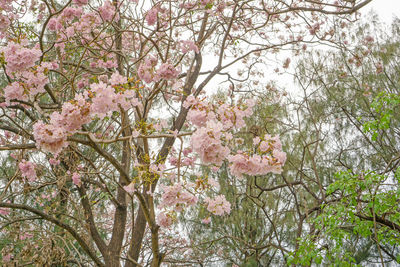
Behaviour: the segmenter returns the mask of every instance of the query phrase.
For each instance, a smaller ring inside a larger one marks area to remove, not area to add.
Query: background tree
[[[358,41],[353,48],[349,46],[343,47],[338,54],[330,56],[336,64],[335,70],[320,60],[315,64],[312,72],[303,68],[301,73],[311,81],[327,95],[321,99],[331,102],[338,111],[335,115],[337,122],[334,129],[337,141],[331,149],[336,153],[337,172],[326,188],[326,200],[321,207],[317,217],[313,221],[318,227],[318,231],[306,237],[302,252],[298,256],[310,253],[310,244],[315,257],[323,256],[328,262],[339,258],[349,262],[360,263],[364,262],[385,264],[393,261],[398,262],[398,211],[398,151],[399,143],[397,126],[399,118],[396,111],[399,105],[398,96],[398,58],[399,40],[393,37],[399,29],[399,21],[395,20],[389,30],[380,23],[376,22],[357,26],[353,39]],[[324,65],[324,71],[320,70]]]
[[[224,195],[215,194],[213,181],[196,176],[194,162],[209,166],[215,171],[226,161],[230,162],[229,172],[237,178],[245,174],[262,175],[272,172],[279,173],[285,161],[279,139],[264,135],[254,149],[244,152],[238,151],[237,135],[245,126],[244,119],[252,114],[253,100],[249,99],[252,88],[239,87],[240,79],[231,73],[233,66],[241,63],[243,70],[239,71],[244,81],[256,82],[263,73],[259,68],[270,54],[285,48],[301,51],[303,43],[318,43],[332,40],[335,30],[330,23],[335,14],[345,20],[356,18],[352,14],[371,1],[274,1],[140,1],[54,0],[34,1],[0,0],[2,84],[2,98],[0,126],[2,130],[3,170],[0,199],[2,236],[2,261],[10,265],[36,264],[118,266],[159,265],[170,255],[177,253],[174,228],[181,212],[197,204],[213,215],[227,215],[231,207]],[[216,76],[221,76],[227,83],[225,103],[208,101]]]
[[[394,21],[390,29],[379,23],[374,15],[370,15],[368,24],[361,22],[344,29],[337,42],[337,50],[306,52],[296,67],[295,79],[299,90],[289,92],[282,88],[274,94],[275,103],[265,95],[255,109],[254,115],[248,119],[248,125],[258,125],[258,127],[248,127],[246,131],[259,135],[280,133],[284,149],[287,153],[287,160],[281,176],[248,177],[236,186],[221,186],[231,201],[244,208],[233,211],[228,218],[213,218],[210,225],[193,223],[193,237],[205,242],[199,251],[209,248],[207,256],[225,263],[246,266],[299,264],[307,266],[314,263],[347,265],[351,263],[366,264],[397,261],[398,187],[396,171],[398,167],[398,100],[398,64],[397,59],[398,39],[392,37],[398,30],[398,20]],[[215,179],[236,184],[239,180],[220,169]],[[246,138],[243,145],[244,149],[253,145],[253,138]],[[223,242],[225,250],[223,254],[217,254],[218,242]],[[245,216],[247,212],[256,214],[256,221]],[[250,232],[258,233],[254,237]]]

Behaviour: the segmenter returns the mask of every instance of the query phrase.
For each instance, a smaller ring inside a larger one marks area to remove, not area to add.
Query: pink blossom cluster
[[[158,225],[165,228],[171,226],[173,223],[173,218],[168,213],[160,212],[157,216],[156,221]]]
[[[90,84],[90,90],[96,95],[92,98],[91,113],[97,115],[101,119],[106,116],[108,112],[114,111],[118,109],[117,95],[112,87],[102,82],[97,83]]]
[[[225,131],[229,130],[233,128],[239,129],[245,126],[244,118],[251,116],[253,112],[254,101],[250,99],[245,102],[245,104],[237,105],[229,105],[224,103],[217,105],[212,105],[203,100],[203,101],[198,100],[193,96],[189,96],[185,101],[183,105],[186,109],[190,107],[187,118],[194,125],[198,127],[203,127],[207,121],[214,120],[219,121],[223,124],[223,128]]]
[[[201,127],[194,132],[191,139],[191,143],[194,151],[199,154],[201,161],[206,164],[214,164],[220,166],[229,154],[230,153],[230,149],[222,143],[222,137],[225,137],[225,135],[222,131],[224,126],[219,122],[212,121],[208,121],[205,127]]]
[[[71,178],[72,178],[73,183],[77,186],[81,186],[81,175],[75,172],[74,172]]]
[[[164,63],[158,68],[156,78],[159,79],[171,80],[177,78],[178,74],[179,76],[179,72],[172,64],[166,63]]]
[[[50,19],[47,25],[47,29],[54,32],[57,38],[55,43],[55,47],[59,48],[63,56],[67,57],[71,56],[64,51],[67,42],[75,42],[79,45],[86,45],[90,43],[95,39],[97,44],[104,46],[109,46],[112,38],[101,30],[103,23],[118,19],[118,14],[116,11],[116,7],[108,0],[103,2],[103,5],[98,7],[97,10],[91,11],[82,7],[89,2],[86,0],[73,1],[79,7],[66,7],[61,14],[55,16]],[[116,67],[115,60],[108,60],[104,58],[106,51],[100,51],[101,55],[100,57],[91,58],[88,62],[93,67],[103,67],[107,68]]]
[[[62,107],[61,113],[57,112],[53,112],[50,116],[50,123],[46,124],[41,121],[37,122],[33,127],[34,131],[34,137],[39,148],[57,155],[64,148],[68,146],[67,137],[73,134],[80,129],[82,125],[88,123],[96,116],[103,118],[111,112],[119,110],[120,105],[125,110],[140,104],[133,90],[127,90],[118,92],[109,84],[99,82],[90,85],[91,93],[87,92],[84,94],[77,94],[73,100],[64,103]],[[119,74],[113,74],[110,80],[112,84],[117,85],[128,80]]]
[[[22,176],[26,178],[30,182],[32,182],[36,180],[37,176],[35,169],[36,165],[35,163],[29,161],[23,160],[19,163],[19,165],[18,166],[21,172]]]
[[[171,80],[176,79],[180,73],[172,64],[168,63],[162,63],[156,70],[157,62],[157,58],[152,56],[149,56],[141,63],[138,69],[138,75],[140,79],[147,83],[156,82],[160,80],[160,79]]]
[[[190,122],[197,127],[201,127],[205,126],[207,121],[215,120],[216,116],[214,112],[212,112],[213,107],[208,103],[205,101],[200,101],[195,98],[196,97],[190,96],[189,96],[182,105],[186,108],[192,107],[189,110],[187,117],[188,121]]]
[[[39,48],[28,48],[21,44],[10,41],[8,45],[0,50],[0,53],[4,53],[4,58],[7,64],[6,69],[10,74],[14,72],[23,71],[35,66],[35,62],[37,62],[42,54]]]
[[[114,16],[117,17],[114,19],[118,19],[118,14],[116,13],[114,5],[108,0],[106,1],[105,1],[103,6],[99,7],[98,10],[100,14],[102,19],[108,22],[113,20]]]
[[[263,175],[271,172],[276,173],[281,173],[281,164],[274,164],[273,159],[267,156],[262,157],[259,155],[254,155],[250,156],[245,154],[238,153],[238,154],[229,156],[228,159],[231,164],[230,167],[230,171],[234,176],[241,177],[245,174],[250,175]]]
[[[188,96],[183,105],[186,108],[190,108],[187,117],[190,122],[198,128],[192,135],[191,142],[193,149],[199,156],[202,163],[207,164],[214,164],[216,168],[221,165],[224,160],[229,159],[231,173],[236,176],[241,177],[245,174],[252,175],[263,175],[271,172],[276,173],[280,173],[286,160],[286,155],[282,150],[281,142],[277,136],[273,137],[265,135],[263,139],[256,138],[253,144],[257,146],[257,153],[253,155],[247,154],[240,151],[236,154],[231,154],[231,149],[227,146],[239,141],[239,138],[234,139],[232,132],[245,126],[245,118],[252,115],[255,101],[251,99],[246,100],[245,102],[237,105],[229,105],[221,102],[219,106],[209,104],[205,101],[201,101],[192,96]]]
[[[80,18],[83,13],[83,11],[81,7],[76,8],[70,7],[68,7],[64,9],[61,16],[62,20],[62,21],[67,22],[71,22],[75,19],[76,19]]]
[[[16,1],[14,0],[0,0],[0,8],[4,10],[8,10],[7,11],[11,10],[12,6],[13,5],[11,5],[13,1]]]
[[[116,85],[120,85],[125,84],[128,82],[126,77],[121,75],[117,72],[116,72],[112,74],[109,80],[109,82],[112,86]]]
[[[53,17],[53,18],[50,19],[47,25],[48,29],[51,31],[58,31],[62,29],[63,29],[63,25],[62,24],[58,19]]]
[[[218,195],[213,199],[208,197],[204,200],[207,205],[207,210],[215,215],[222,216],[225,214],[229,214],[231,210],[231,205],[226,199],[224,195]]]
[[[192,147],[188,147],[184,149],[183,149],[182,153],[177,153],[177,152],[173,147],[171,150],[169,157],[169,163],[174,166],[189,166],[193,167],[195,162],[196,157],[192,154],[193,150]],[[179,159],[180,157],[180,161]]]
[[[191,51],[194,51],[196,54],[199,53],[199,49],[197,45],[193,41],[189,40],[182,40],[184,41],[180,41],[180,48],[182,53],[187,53]]]
[[[97,116],[102,119],[106,116],[111,112],[119,110],[119,105],[124,109],[128,109],[140,105],[139,101],[135,96],[135,92],[132,90],[128,90],[117,92],[115,90],[111,85],[100,82],[98,83],[94,83],[90,85],[91,92],[94,93],[94,97],[92,97],[92,101],[90,111],[90,113]],[[121,77],[114,76],[111,79],[111,83],[120,82],[124,80],[123,78],[121,81]]]
[[[79,5],[77,6],[82,6],[88,4],[88,0],[73,0],[73,3]]]
[[[60,16],[56,17],[52,17],[49,21],[47,25],[47,27],[50,31],[54,31],[61,32],[65,30],[67,31],[65,32],[68,37],[72,37],[72,36],[75,32],[75,30],[73,26],[68,27],[64,26],[65,23],[65,25],[72,22],[75,19],[79,19],[82,15],[83,11],[81,7],[76,8],[70,7],[66,7],[63,11]]]
[[[12,42],[9,42],[7,46],[0,51],[4,53],[4,57],[7,63],[6,70],[10,72],[10,76],[15,80],[4,88],[4,95],[7,105],[9,105],[11,100],[15,100],[26,101],[40,93],[46,92],[44,88],[49,81],[47,74],[49,70],[58,68],[57,63],[43,62],[36,67],[35,62],[39,60],[41,53],[39,49],[33,48],[34,49],[27,48],[20,44]],[[21,42],[26,44],[26,41]]]
[[[15,99],[13,100],[27,101],[29,96],[27,90],[25,90],[24,85],[23,83],[17,82],[12,82],[12,83],[8,85],[3,89],[4,91],[4,95],[6,102],[7,105],[10,105],[10,100]]]
[[[224,103],[219,106],[217,112],[219,120],[223,123],[225,131],[233,127],[237,129],[239,129],[245,126],[246,125],[244,119],[245,117],[249,117],[252,113],[252,106],[245,109],[242,109],[238,106],[231,106],[227,104]]]
[[[0,13],[0,34],[6,31],[6,29],[10,26],[11,22],[7,15]]]
[[[30,71],[24,71],[19,74],[21,75],[16,75],[16,77],[23,81],[25,85],[29,88],[29,92],[30,96],[34,96],[37,94],[45,92],[44,86],[49,82],[49,80],[47,74],[49,70],[52,70],[58,68],[58,64],[54,63],[47,62],[43,62],[36,68]]]
[[[46,124],[42,121],[39,121],[33,125],[33,133],[36,143],[37,147],[57,155],[62,151],[62,149],[68,146],[67,138],[67,134],[64,129],[59,127],[52,124]]]
[[[245,174],[250,175],[264,175],[268,173],[276,173],[278,174],[282,172],[282,167],[285,163],[286,159],[286,153],[281,150],[282,146],[278,136],[272,137],[269,135],[265,135],[262,141],[259,137],[254,138],[253,142],[257,147],[257,149],[260,154],[249,155],[241,152],[234,155],[227,156],[230,163],[230,171],[234,176],[241,177]]]
[[[154,25],[157,21],[157,17],[159,10],[160,9],[156,6],[154,7],[148,11],[146,16],[145,19],[148,25],[150,26]]]
[[[51,124],[62,129],[66,132],[72,133],[79,129],[82,125],[87,123],[91,121],[90,114],[90,105],[81,94],[77,94],[75,99],[69,102],[65,102],[62,107],[61,113],[53,112],[50,117],[50,124]]]
[[[42,62],[41,64],[29,70],[15,73],[14,78],[20,80],[20,85],[24,87],[24,93],[27,94],[31,98],[35,97],[37,94],[45,92],[45,86],[49,81],[47,74],[49,71],[58,68],[58,64],[49,62]],[[6,95],[6,101],[10,100]],[[5,95],[7,90],[5,87]]]
[[[34,137],[36,141],[37,147],[57,155],[64,148],[68,146],[67,137],[72,134],[84,124],[90,122],[90,104],[86,101],[82,95],[78,94],[75,99],[69,102],[65,102],[62,107],[61,113],[57,112],[53,112],[50,117],[50,124],[46,124],[41,121],[37,122],[33,127],[34,131]]]
[[[157,58],[152,56],[148,56],[150,57],[145,58],[138,68],[138,74],[139,78],[147,83],[151,83],[152,82],[155,75],[155,70],[154,72],[155,67],[157,64]]]
[[[135,185],[133,182],[128,185],[123,187],[124,190],[129,193],[132,194],[136,191],[135,186]]]
[[[171,186],[162,186],[162,190],[163,190],[160,207],[173,207],[177,211],[181,211],[183,207],[183,206],[187,205],[191,206],[196,204],[198,200],[198,198],[194,195],[185,190],[182,184],[181,183],[177,183]]]
[[[260,137],[255,137],[253,140],[253,144],[256,146],[258,146],[258,149],[262,152],[266,152],[274,150],[281,150],[282,148],[282,144],[278,136],[277,135],[273,137],[267,134],[265,134],[262,140]]]

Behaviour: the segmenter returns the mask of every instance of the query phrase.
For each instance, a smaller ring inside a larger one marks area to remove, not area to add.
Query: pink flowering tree
[[[209,215],[198,220],[209,221],[212,216],[228,216],[232,207],[223,194],[218,194],[215,181],[198,174],[199,165],[215,171],[227,163],[231,174],[243,180],[248,175],[255,176],[281,172],[286,159],[278,136],[264,135],[254,139],[252,149],[240,150],[238,134],[246,128],[246,118],[252,115],[257,99],[253,91],[259,89],[268,55],[275,54],[281,49],[290,48],[297,54],[310,44],[331,41],[336,25],[331,20],[356,19],[352,14],[372,0],[275,1],[188,1],[96,0],[42,1],[0,0],[0,61],[2,65],[1,96],[1,147],[6,175],[1,179],[0,212],[3,236],[7,236],[7,241],[2,247],[3,262],[20,265],[32,262],[41,265],[49,263],[106,266],[158,266],[172,255],[176,244],[181,243],[189,249],[192,244],[185,238],[185,233],[177,233],[180,216],[191,209],[205,208]],[[212,98],[217,89],[224,93],[224,98]],[[282,62],[283,69],[290,66],[290,58]]]

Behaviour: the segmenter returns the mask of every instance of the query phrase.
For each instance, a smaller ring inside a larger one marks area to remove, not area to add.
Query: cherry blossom
[[[225,214],[230,214],[231,209],[231,205],[226,199],[224,195],[219,195],[214,198],[215,199],[209,198],[205,198],[204,202],[207,203],[207,210],[215,215],[222,216]]]
[[[35,170],[36,164],[33,163],[29,161],[23,160],[18,165],[20,170],[23,177],[27,178],[29,182],[32,182],[36,180],[37,178],[36,172]]]
[[[10,73],[26,70],[34,66],[36,61],[37,62],[42,54],[39,48],[27,48],[20,44],[10,41],[8,45],[0,50],[0,53],[4,53],[4,57],[7,64],[7,71]]]
[[[72,174],[72,178],[71,176],[73,183],[77,186],[81,186],[81,175],[75,172]]]

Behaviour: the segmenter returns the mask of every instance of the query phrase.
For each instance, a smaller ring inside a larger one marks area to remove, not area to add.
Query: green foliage
[[[353,266],[357,264],[364,265],[368,262],[386,262],[393,261],[399,263],[400,218],[399,201],[399,140],[398,136],[400,93],[399,77],[400,63],[399,55],[400,41],[398,37],[399,22],[397,19],[391,27],[392,35],[386,35],[390,30],[382,31],[382,25],[375,29],[376,41],[366,48],[363,41],[369,30],[377,25],[373,24],[360,26],[354,35],[353,42],[358,44],[353,47],[349,45],[338,53],[313,52],[298,65],[298,81],[304,91],[304,107],[296,110],[301,118],[301,126],[305,136],[310,138],[322,136],[320,145],[321,153],[317,154],[315,166],[322,181],[324,192],[319,204],[308,214],[307,221],[310,231],[304,231],[298,241],[298,246],[287,258],[289,263],[307,266],[314,264],[326,266]],[[357,54],[362,55],[362,64],[353,64]],[[317,160],[324,157],[328,159],[323,163]],[[311,130],[314,123],[316,130]]]
[[[383,91],[378,94],[375,98],[371,104],[371,108],[378,114],[378,118],[367,122],[363,126],[363,130],[372,134],[372,140],[376,141],[379,133],[378,129],[379,130],[386,130],[390,127],[396,108],[398,112],[398,108],[400,104],[400,97],[398,94],[390,93]]]
[[[327,191],[328,196],[333,196],[330,202],[322,207],[322,213],[313,220],[318,229],[323,232],[329,242],[329,250],[325,251],[325,261],[336,266],[349,266],[356,262],[354,257],[345,248],[345,243],[350,242],[354,235],[367,239],[373,240],[380,247],[400,245],[400,231],[394,227],[400,224],[400,210],[399,206],[400,192],[398,185],[400,181],[400,168],[398,168],[394,177],[395,183],[392,187],[383,183],[390,178],[373,172],[369,172],[358,175],[354,174],[350,170],[337,173],[335,182],[328,186]],[[300,246],[295,255],[289,259],[295,264],[308,265],[313,259],[316,263],[321,261],[322,253],[311,239],[312,237],[308,236],[300,241]],[[399,255],[396,256],[398,262]]]

